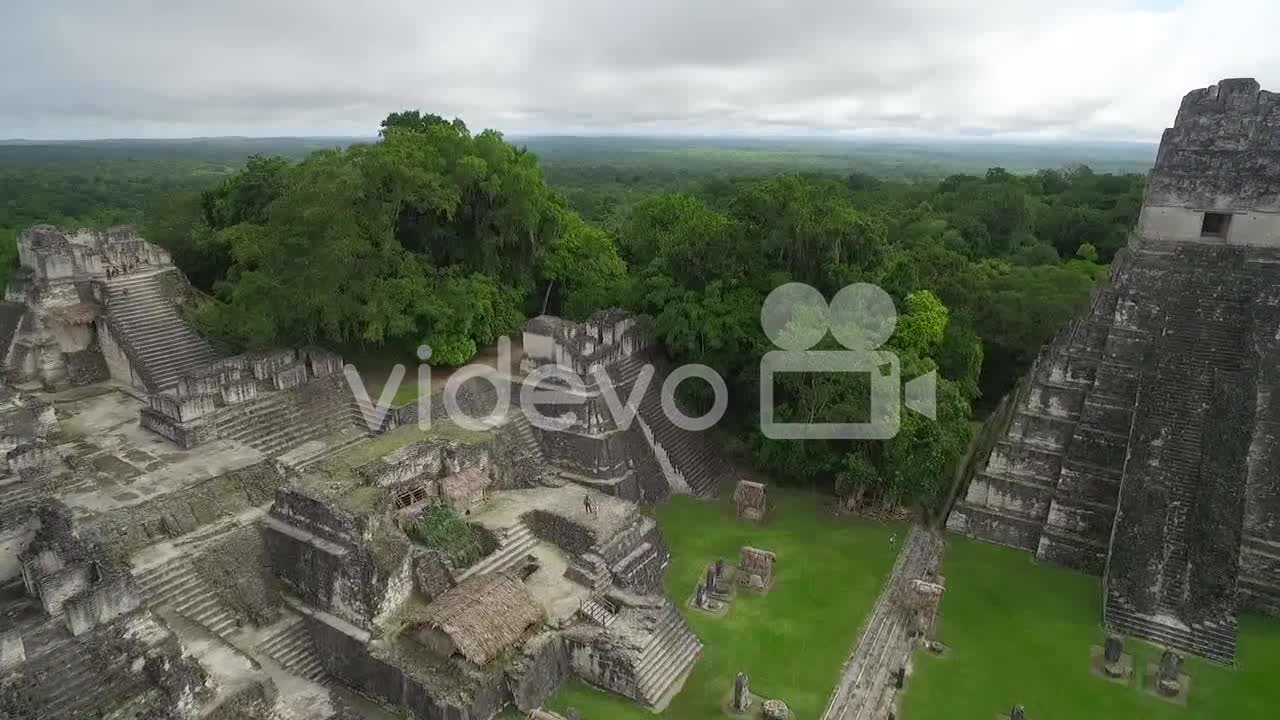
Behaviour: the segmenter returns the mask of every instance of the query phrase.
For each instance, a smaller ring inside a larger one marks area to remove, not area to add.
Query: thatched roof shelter
[[[492,482],[486,470],[481,468],[469,468],[441,479],[439,493],[446,505],[456,512],[464,515],[479,502],[483,499]]]
[[[477,666],[485,665],[520,640],[529,628],[543,620],[543,610],[519,579],[506,573],[485,573],[468,578],[433,601],[416,619],[420,621],[420,637],[432,648],[443,654],[459,654]]]

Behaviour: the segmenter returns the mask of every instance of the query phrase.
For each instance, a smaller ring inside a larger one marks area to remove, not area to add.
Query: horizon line
[[[909,135],[876,134],[860,135],[838,134],[760,134],[687,132],[651,133],[623,132],[501,132],[505,139],[596,139],[769,141],[829,142],[851,144],[871,142],[908,144],[915,143],[956,143],[1026,145],[1121,145],[1157,148],[1160,142],[1151,140],[1080,137],[1040,137],[1011,134]],[[376,141],[379,135],[341,134],[266,134],[260,135],[229,134],[225,135],[159,136],[119,136],[72,138],[44,138],[14,137],[0,138],[0,146],[67,145],[81,143],[165,143],[228,140],[255,141],[284,140],[311,140]]]

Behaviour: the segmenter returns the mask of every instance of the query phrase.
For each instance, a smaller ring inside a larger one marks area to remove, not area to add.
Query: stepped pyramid
[[[619,497],[652,504],[676,493],[711,498],[733,473],[706,432],[689,431],[676,425],[662,409],[662,388],[667,376],[653,348],[652,319],[616,309],[598,311],[581,324],[546,315],[531,319],[524,328],[522,372],[529,374],[551,370],[573,376],[583,387],[567,392],[561,377],[538,381],[539,392],[564,394],[561,404],[534,402],[538,413],[567,422],[563,428],[542,428],[538,434],[550,463],[558,468],[559,478]],[[606,399],[607,384],[620,405],[637,398],[631,423],[614,416]],[[562,402],[570,394],[578,398],[577,404]]]
[[[1032,551],[1038,558],[1104,576],[1104,621],[1110,630],[1142,637],[1224,663],[1234,660],[1237,608],[1280,614],[1280,403],[1271,400],[1280,383],[1280,98],[1249,79],[1235,79],[1189,93],[1162,140],[1134,238],[1116,258],[1109,283],[1094,294],[1087,312],[1055,337],[986,428],[986,456],[947,520],[951,531]]]
[[[25,230],[17,240],[20,263],[0,310],[0,354],[11,377],[18,382],[37,382],[49,388],[89,384],[110,378],[145,392],[159,392],[173,387],[183,373],[204,365],[216,357],[210,345],[191,328],[179,309],[180,298],[186,293],[186,282],[166,251],[142,239],[133,227],[122,226],[101,230],[61,230],[44,224]]]

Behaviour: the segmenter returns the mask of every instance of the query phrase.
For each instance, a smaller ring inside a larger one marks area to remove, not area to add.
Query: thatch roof
[[[457,473],[447,476],[441,480],[442,493],[447,496],[460,496],[482,491],[492,483],[485,469],[472,467],[464,469]]]
[[[542,621],[543,610],[519,579],[505,573],[485,573],[468,578],[433,601],[419,617],[422,622],[447,634],[461,654],[469,661],[477,665],[484,665],[521,639],[529,627]]]

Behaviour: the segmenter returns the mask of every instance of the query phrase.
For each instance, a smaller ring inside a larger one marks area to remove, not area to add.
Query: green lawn
[[[1101,643],[1099,580],[1051,566],[1037,565],[1029,553],[949,536],[944,568],[948,587],[941,608],[939,634],[951,650],[940,659],[924,651],[917,653],[916,672],[910,682],[903,703],[904,720],[990,720],[1016,702],[1026,706],[1028,717],[1035,720],[1224,719],[1263,718],[1280,716],[1280,683],[1275,678],[1280,661],[1280,623],[1254,618],[1242,618],[1237,670],[1189,659],[1186,666],[1192,678],[1190,699],[1186,707],[1172,705],[1133,687],[1118,686],[1089,674],[1089,646]],[[1136,653],[1135,666],[1142,673],[1147,663],[1157,661],[1159,651],[1150,645],[1129,641],[1125,650]]]
[[[721,704],[739,671],[748,672],[754,693],[787,701],[797,718],[817,718],[822,712],[863,621],[891,567],[895,554],[888,544],[890,533],[905,537],[905,525],[833,519],[814,494],[770,491],[774,507],[769,523],[763,526],[737,521],[727,500],[715,505],[679,496],[657,509],[657,518],[672,551],[672,566],[667,575],[667,590],[705,645],[704,653],[686,684],[662,717],[680,720],[706,720],[722,717]],[[707,562],[721,556],[733,562],[744,543],[774,551],[778,556],[775,587],[767,596],[740,592],[727,616],[715,618],[687,610],[686,602]],[[558,712],[575,706],[585,719],[620,720],[653,718],[654,714],[632,702],[573,681],[549,703]]]

